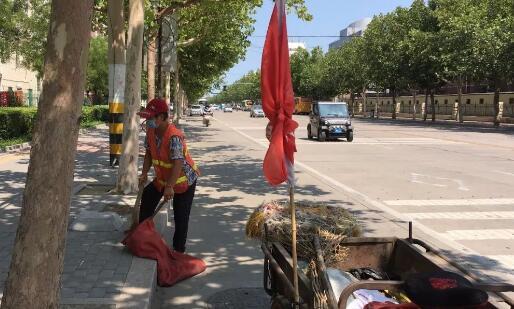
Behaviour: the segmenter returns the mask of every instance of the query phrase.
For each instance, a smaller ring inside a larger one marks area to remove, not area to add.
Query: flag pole
[[[292,242],[291,251],[293,262],[293,272],[294,294],[294,303],[292,307],[296,309],[300,307],[299,288],[298,283],[298,263],[297,256],[296,239],[297,234],[296,215],[296,211],[294,193],[294,167],[293,162],[287,162],[288,167],[289,181],[289,192],[290,202],[291,220]],[[283,33],[282,30],[283,25],[282,20],[284,18],[285,10],[286,0],[277,0],[276,3],[280,7],[278,16],[279,18],[279,27],[280,29],[279,34],[281,37]]]
[[[293,271],[294,295],[294,308],[299,308],[299,292],[298,283],[297,262],[298,264],[297,257],[296,238],[297,234],[296,217],[294,193],[294,184],[290,182],[289,188],[290,204],[291,218],[292,240],[292,247]]]

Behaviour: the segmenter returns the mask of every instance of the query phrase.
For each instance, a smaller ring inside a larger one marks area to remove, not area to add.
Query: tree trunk
[[[432,122],[435,122],[436,120],[436,110],[435,106],[434,93],[436,91],[432,90],[430,93],[431,104],[432,112]]]
[[[413,95],[413,106],[412,104],[413,108],[412,119],[415,120],[416,120],[416,116],[417,110],[416,111],[417,103],[416,105],[417,99],[417,92],[418,91],[414,90]]]
[[[365,109],[367,102],[367,96],[366,91],[367,91],[366,87],[363,87],[362,93],[363,101],[363,115],[365,115],[366,107]],[[355,114],[355,110],[354,113],[352,114]]]
[[[378,119],[379,117],[379,99],[380,97],[379,90],[377,90],[377,99],[375,104],[374,117]]]
[[[500,88],[496,86],[495,87],[494,98],[493,102],[494,106],[494,110],[495,114],[494,119],[494,125],[495,127],[499,127],[500,125],[501,119],[499,102],[500,98]]]
[[[126,109],[124,121],[123,146],[117,182],[117,191],[126,194],[138,191],[138,180],[137,176],[139,151],[139,118],[137,115],[140,109],[141,103],[141,68],[144,20],[144,0],[130,0],[129,5],[129,14],[128,33],[127,56],[126,86],[125,90],[126,96]]]
[[[174,104],[174,108],[173,123],[178,126],[180,125],[180,120],[182,113],[182,102],[181,89],[179,79],[179,64],[177,63],[175,72],[174,81],[174,95],[175,99]]]
[[[392,94],[392,100],[393,108],[392,115],[392,119],[396,119],[397,117],[397,113],[396,109],[397,111],[396,100],[396,91],[397,90],[393,89]]]
[[[157,95],[159,98],[163,98],[163,84],[162,63],[162,20],[159,21],[159,26],[157,40],[157,72],[156,91]]]
[[[463,86],[462,77],[459,77],[458,83],[458,97],[457,118],[460,123],[463,123],[464,119],[464,106],[462,100],[462,88]]]
[[[155,82],[155,78],[156,54],[157,42],[155,36],[152,36],[150,39],[147,50],[147,86],[148,98],[148,102],[155,98],[155,89],[156,91]]]
[[[123,119],[125,95],[125,76],[126,72],[125,57],[125,40],[124,19],[123,0],[109,0],[108,5],[108,14],[110,23],[109,32],[109,49],[108,53],[109,69],[109,101],[110,123],[110,134],[109,138],[110,144],[110,166],[119,164],[121,154],[123,126]]]
[[[35,308],[59,308],[60,276],[63,269],[65,242],[70,204],[82,102],[84,95],[85,75],[88,58],[93,1],[85,1],[53,0],[50,21],[50,27],[47,37],[43,89],[38,106],[37,118],[35,123],[29,164],[21,211],[9,273],[5,286],[1,308],[6,309]]]
[[[425,97],[424,108],[422,112],[423,112],[423,121],[425,121],[427,120],[428,110],[428,103],[429,93],[429,89],[425,90]]]
[[[351,91],[350,96],[350,102],[351,108],[349,112],[353,112],[351,113],[353,114],[355,103],[355,95],[353,91]]]
[[[163,96],[169,107],[170,101],[170,85],[171,79],[170,81],[171,75],[172,74],[168,71],[165,71],[163,75]]]

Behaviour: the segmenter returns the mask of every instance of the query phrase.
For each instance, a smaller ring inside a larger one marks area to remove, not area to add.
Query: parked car
[[[190,109],[189,110],[189,116],[202,116],[203,114],[203,109],[201,105],[192,105]]]
[[[308,138],[311,139],[315,136],[318,140],[322,142],[328,139],[346,138],[348,142],[353,142],[353,134],[354,130],[351,121],[348,110],[348,105],[344,102],[316,102],[312,104],[312,110],[310,114],[310,120],[307,128]]]
[[[225,105],[225,106],[223,110],[225,113],[228,112],[232,113],[233,111],[233,110],[232,106],[228,105]]]
[[[265,116],[263,111],[262,106],[258,105],[253,105],[250,111],[250,117],[254,118],[255,117],[263,117]]]

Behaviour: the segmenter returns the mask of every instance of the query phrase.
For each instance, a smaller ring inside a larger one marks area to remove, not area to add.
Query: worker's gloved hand
[[[148,175],[146,174],[141,174],[139,177],[139,185],[140,187],[145,185],[148,179]]]
[[[174,191],[172,187],[173,186],[166,186],[164,192],[163,197],[164,195],[164,201],[168,201],[172,199],[174,195]]]

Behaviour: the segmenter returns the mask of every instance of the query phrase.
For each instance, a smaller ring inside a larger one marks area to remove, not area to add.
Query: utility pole
[[[110,161],[110,166],[118,165],[120,158],[122,147],[123,121],[125,94],[125,77],[126,73],[125,50],[125,40],[124,19],[123,0],[109,0],[108,5],[108,24],[109,48],[108,52],[109,70],[109,112],[110,116],[109,127]]]

